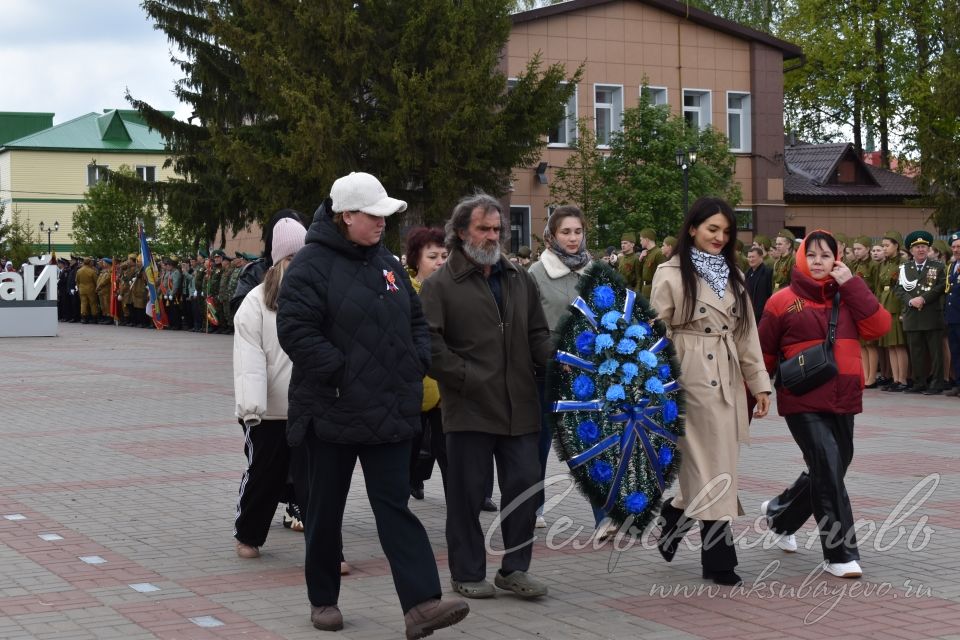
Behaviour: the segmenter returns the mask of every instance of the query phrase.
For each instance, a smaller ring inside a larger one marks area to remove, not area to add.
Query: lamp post
[[[683,213],[685,217],[688,210],[688,178],[690,169],[697,159],[697,149],[693,146],[686,150],[682,149],[677,149],[676,154],[676,161],[677,167],[681,170],[683,178]]]
[[[51,233],[59,230],[59,222],[56,220],[53,226],[47,226],[45,229],[45,225],[42,221],[38,224],[41,232],[46,231],[48,235],[48,254],[52,254]]]

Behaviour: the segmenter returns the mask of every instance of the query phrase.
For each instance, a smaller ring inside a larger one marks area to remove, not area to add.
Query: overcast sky
[[[0,0],[0,111],[24,111],[55,112],[54,123],[60,123],[90,112],[113,108],[131,108],[124,98],[125,91],[159,109],[176,111],[177,118],[186,119],[189,115],[188,107],[178,102],[172,92],[174,81],[182,77],[181,71],[170,62],[170,47],[163,33],[155,30],[137,0]]]

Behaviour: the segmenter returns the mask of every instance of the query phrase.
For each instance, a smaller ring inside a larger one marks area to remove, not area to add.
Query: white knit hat
[[[376,177],[370,174],[361,172],[354,172],[336,180],[331,187],[332,208],[334,212],[359,211],[375,216],[386,217],[396,213],[405,211],[407,207],[407,202],[389,197],[385,189]]]
[[[274,264],[278,263],[286,257],[294,255],[298,250],[304,246],[304,242],[306,231],[302,224],[290,218],[282,218],[273,226],[271,254]]]

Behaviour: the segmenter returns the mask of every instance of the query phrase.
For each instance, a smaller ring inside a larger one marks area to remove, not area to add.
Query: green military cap
[[[860,244],[865,247],[872,247],[872,241],[870,237],[866,236],[860,236],[854,239],[854,244]]]
[[[850,238],[845,234],[841,232],[833,233],[835,239],[838,243],[846,245],[850,245]]]
[[[958,240],[960,240],[960,230],[957,230],[950,235],[948,239],[949,242],[952,246],[952,243]]]
[[[135,259],[137,258],[137,254],[135,253],[129,253],[127,257],[129,258],[127,259]]]
[[[650,240],[655,241],[657,240],[655,230],[651,228],[645,228],[640,231],[639,236],[641,238]]]
[[[530,258],[531,254],[531,248],[525,245],[523,245],[518,248],[517,256],[525,259]]]
[[[236,259],[240,259],[244,258],[243,254],[241,252],[237,251],[235,251],[235,257]]]
[[[216,257],[227,258],[227,254],[221,249],[218,249],[213,252],[213,257]]]
[[[905,243],[908,248],[921,244],[931,245],[933,241],[933,237],[930,232],[923,230],[917,230],[908,234],[905,240]]]
[[[249,261],[255,261],[255,260],[259,259],[259,255],[252,253],[244,252],[240,254],[243,258]]]
[[[771,240],[766,236],[757,234],[754,238],[754,243],[759,245],[766,250],[770,249],[772,245]]]
[[[786,229],[782,229],[777,233],[776,237],[781,238],[787,239],[788,241],[792,243],[796,241],[796,237],[790,230]]]
[[[201,248],[198,249],[198,254],[203,258],[210,258],[209,253],[207,249],[201,247]]]
[[[663,239],[663,244],[671,247],[676,248],[677,240],[674,236],[668,236]]]
[[[899,232],[894,230],[890,230],[885,233],[883,237],[884,239],[888,239],[894,242],[899,245],[903,245],[903,237]]]
[[[933,242],[932,247],[934,248],[943,256],[949,253],[950,250],[945,241],[941,239],[937,239]]]
[[[628,241],[636,244],[637,240],[636,234],[632,232],[625,232],[621,237],[621,241]]]

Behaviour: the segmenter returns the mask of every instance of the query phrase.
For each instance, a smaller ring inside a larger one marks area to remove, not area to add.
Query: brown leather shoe
[[[405,614],[406,634],[407,640],[415,640],[430,635],[436,630],[451,626],[463,620],[469,612],[469,605],[461,599],[454,598],[444,600],[432,599],[415,606]]]
[[[343,629],[343,620],[342,613],[336,605],[316,606],[311,605],[311,622],[314,627],[319,630],[330,631],[337,631]]]
[[[249,559],[254,558],[258,558],[260,554],[259,548],[236,541],[236,552],[239,557]]]

